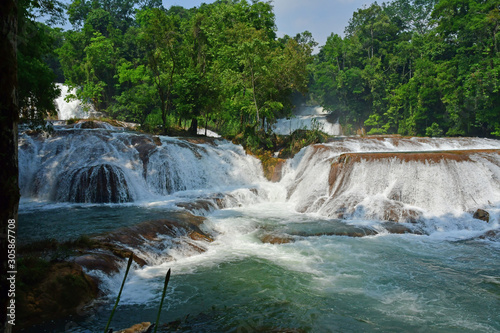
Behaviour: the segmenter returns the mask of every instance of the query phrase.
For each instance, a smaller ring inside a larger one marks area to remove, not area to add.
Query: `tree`
[[[90,100],[96,110],[106,110],[114,95],[115,79],[115,65],[117,61],[117,55],[115,49],[114,43],[99,32],[95,32],[94,37],[90,39],[90,43],[84,50],[85,57],[83,60],[83,66],[86,77],[83,87],[78,93],[78,97],[83,100]]]
[[[53,0],[34,1],[30,0],[21,0],[19,4],[18,23],[18,67],[19,89],[18,94],[21,120],[28,123],[33,127],[45,127],[45,119],[49,116],[57,115],[54,100],[61,93],[54,84],[56,76],[45,60],[53,53],[55,41],[51,33],[51,29],[44,24],[36,22],[37,15],[50,15],[50,22],[61,22],[62,11],[60,2]]]
[[[7,307],[12,297],[8,297],[9,284],[7,277],[7,271],[15,270],[8,266],[8,234],[15,235],[17,224],[19,198],[17,144],[17,125],[19,113],[17,95],[17,45],[18,13],[17,0],[5,0],[0,2],[0,50],[0,71],[1,75],[0,80],[0,131],[1,135],[0,144],[0,155],[3,165],[1,169],[0,180],[0,245],[2,269],[0,275],[0,303],[1,328],[10,333],[13,326],[7,323]]]
[[[179,55],[178,51],[180,42],[177,26],[178,22],[176,17],[168,16],[165,12],[158,9],[152,9],[141,12],[139,20],[142,28],[140,40],[147,53],[147,65],[153,75],[153,81],[158,93],[160,101],[161,117],[164,132],[168,128],[167,118],[172,105],[172,92],[179,64]]]

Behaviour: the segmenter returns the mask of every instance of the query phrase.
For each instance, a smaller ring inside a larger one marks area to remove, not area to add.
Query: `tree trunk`
[[[190,133],[188,134],[195,136],[197,135],[198,120],[195,116],[192,120],[191,125],[188,132]]]
[[[208,112],[206,112],[205,115],[205,136],[207,136],[208,128],[207,129],[208,125]]]
[[[0,174],[0,243],[2,262],[0,277],[0,298],[1,329],[7,332],[12,332],[12,325],[8,322],[14,318],[7,316],[7,308],[15,298],[9,295],[10,284],[7,278],[12,276],[9,272],[17,269],[14,262],[9,262],[8,249],[14,255],[12,246],[8,248],[9,241],[15,241],[16,237],[19,197],[17,147],[17,126],[19,113],[17,95],[17,10],[17,0],[1,0],[0,5],[0,50],[0,94],[0,159],[3,163]]]

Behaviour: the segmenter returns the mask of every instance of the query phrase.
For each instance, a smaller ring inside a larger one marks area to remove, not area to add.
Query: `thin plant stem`
[[[166,275],[165,281],[160,304],[158,313],[155,326],[154,333],[158,332],[157,331],[158,326],[161,312],[167,287],[169,282],[171,271],[171,269],[169,269]]]
[[[108,331],[109,326],[113,317],[115,311],[118,305],[123,288],[129,271],[132,263],[133,261],[133,252],[130,256],[127,266],[126,270],[117,299],[113,308],[110,316],[105,329],[104,332],[105,333],[109,332]]]

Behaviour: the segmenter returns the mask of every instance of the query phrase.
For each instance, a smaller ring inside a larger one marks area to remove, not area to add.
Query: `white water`
[[[66,99],[70,94],[75,96],[75,90],[70,90],[66,85],[57,83],[57,87],[61,89],[61,95],[55,100],[58,112],[58,120],[66,120],[74,118],[78,118],[85,119],[89,118],[89,113],[87,110],[91,107],[89,106],[85,107],[82,102],[76,99],[67,102]]]
[[[124,203],[128,202],[147,203],[170,201],[168,195],[179,192],[186,196],[194,198],[212,193],[225,192],[258,185],[263,180],[261,167],[256,159],[245,154],[242,148],[222,140],[197,145],[177,138],[161,137],[161,146],[157,146],[150,136],[106,129],[83,130],[79,129],[56,129],[56,134],[48,138],[34,137],[23,134],[20,137],[19,161],[21,166],[20,185],[22,196],[46,201],[95,203],[104,202]]]
[[[55,101],[56,106],[59,120],[80,119],[97,118],[103,115],[102,113],[95,111],[94,107],[90,103],[85,103],[75,98],[73,98],[68,101],[66,101],[69,95],[76,96],[76,90],[74,89],[70,90],[67,86],[63,84],[57,83],[57,87],[61,89],[61,95]]]
[[[309,107],[303,106],[298,108],[293,117],[289,119],[278,119],[274,130],[275,134],[288,135],[299,129],[307,129],[312,130],[316,129],[324,132],[329,135],[335,136],[342,135],[342,130],[340,125],[338,122],[332,123],[327,120],[328,111],[327,111],[320,107]]]
[[[476,239],[487,231],[499,229],[500,207],[500,162],[498,154],[478,151],[465,161],[404,161],[393,157],[355,162],[345,175],[350,176],[330,189],[328,181],[332,164],[344,153],[500,149],[499,140],[467,138],[453,139],[348,138],[305,149],[285,165],[282,182],[273,184],[263,178],[260,162],[245,153],[242,148],[222,140],[198,144],[177,138],[160,137],[161,146],[157,146],[150,136],[110,128],[92,129],[56,128],[56,135],[46,138],[21,134],[19,152],[21,189],[20,228],[31,224],[57,238],[62,229],[73,227],[72,234],[107,231],[169,214],[177,202],[188,202],[203,198],[225,198],[227,209],[197,212],[208,218],[201,228],[215,238],[213,243],[187,240],[206,250],[200,254],[185,246],[177,246],[170,237],[160,237],[157,244],[148,241],[135,251],[152,264],[131,270],[115,319],[116,328],[125,328],[139,322],[154,321],[165,272],[172,266],[173,272],[162,317],[163,323],[191,315],[180,331],[269,331],[273,329],[301,329],[308,332],[339,331],[380,331],[499,332],[500,248],[498,240]],[[400,211],[415,210],[422,215],[417,224],[405,224],[423,234],[392,235],[383,228],[388,203]],[[110,306],[102,313],[79,322],[74,332],[93,332],[107,321]],[[90,272],[100,277],[112,303],[119,290],[122,274],[108,276],[98,272]],[[380,234],[361,238],[335,236],[336,228],[370,227]],[[490,213],[490,223],[473,219],[472,211],[482,207]],[[287,244],[269,244],[262,241],[269,235],[290,240]],[[117,199],[114,205],[89,203],[103,197]],[[338,220],[340,209],[344,219]]]
[[[387,213],[389,209],[404,222],[405,212],[414,211],[423,219],[425,231],[432,233],[437,230],[455,231],[464,229],[480,232],[486,228],[484,224],[472,219],[472,212],[480,208],[491,210],[492,227],[498,227],[498,214],[500,206],[500,156],[479,151],[470,154],[470,160],[465,161],[443,160],[435,162],[427,160],[419,161],[405,161],[395,157],[370,160],[362,160],[346,167],[342,176],[331,187],[328,181],[332,164],[337,162],[341,152],[435,152],[443,150],[467,150],[496,149],[500,148],[500,141],[494,140],[465,138],[461,139],[397,138],[373,139],[345,138],[347,139],[326,144],[320,150],[309,147],[301,152],[296,158],[288,163],[285,176],[282,182],[288,189],[289,200],[298,211],[316,213],[322,216],[352,220],[387,220]]]

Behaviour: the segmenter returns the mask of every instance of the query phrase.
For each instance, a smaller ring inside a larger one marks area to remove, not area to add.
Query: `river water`
[[[200,143],[160,136],[161,146],[155,145],[150,137],[104,126],[97,129],[57,128],[53,137],[20,136],[20,173],[22,196],[19,217],[19,237],[21,242],[51,238],[61,240],[74,239],[83,234],[96,235],[141,222],[166,217],[180,209],[176,203],[229,194],[233,202],[225,209],[198,211],[207,218],[201,228],[215,238],[212,243],[197,241],[204,252],[195,254],[182,248],[166,249],[171,261],[162,260],[163,247],[148,249],[157,261],[144,267],[134,266],[128,278],[112,326],[117,330],[144,321],[155,321],[165,274],[170,267],[172,274],[161,318],[161,323],[171,323],[182,332],[402,332],[500,332],[500,241],[498,236],[480,237],[489,231],[498,231],[500,212],[500,174],[499,141],[486,139],[344,138],[304,150],[284,166],[282,180],[276,184],[265,180],[259,162],[239,147],[218,139]],[[85,315],[38,327],[35,331],[99,332],[104,329],[122,280],[123,272],[110,276],[95,271],[89,273],[100,277],[105,295]],[[419,221],[399,221],[413,233],[391,234],[386,227],[388,206],[403,218],[406,211],[416,212]],[[490,213],[490,223],[474,219],[471,214],[480,207]],[[343,236],[342,231],[354,229],[375,231],[366,237]],[[106,185],[100,185],[107,195],[98,194],[95,188],[82,188],[83,180],[92,185],[95,177]],[[334,181],[330,175],[336,162],[347,166]],[[442,159],[432,153],[461,151]],[[408,157],[410,153],[430,153],[431,157]],[[270,236],[282,241],[272,244],[264,240]],[[348,153],[352,162],[340,158]],[[392,153],[392,157],[377,154]]]

